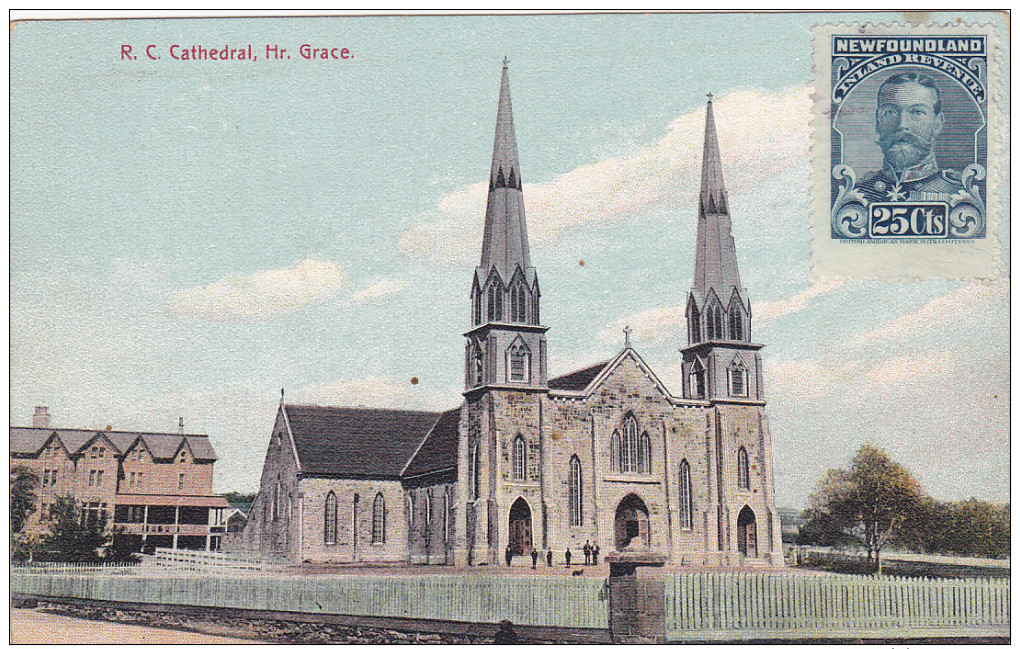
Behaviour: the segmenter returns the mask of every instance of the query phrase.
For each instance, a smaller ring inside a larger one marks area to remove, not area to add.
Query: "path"
[[[252,644],[252,640],[237,639],[228,637],[95,620],[87,620],[48,613],[37,610],[11,608],[10,637],[12,644]]]

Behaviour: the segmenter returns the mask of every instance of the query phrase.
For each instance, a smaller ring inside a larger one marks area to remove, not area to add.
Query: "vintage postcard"
[[[987,11],[922,13],[716,13],[161,17],[14,20],[10,29],[10,411],[11,639],[17,643],[270,641],[276,643],[975,641],[1010,642],[1009,271],[1009,13]]]

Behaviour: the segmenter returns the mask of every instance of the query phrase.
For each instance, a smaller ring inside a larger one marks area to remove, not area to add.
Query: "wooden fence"
[[[164,574],[117,574],[117,570],[81,572],[13,568],[11,574],[11,593],[23,597],[71,598],[103,602],[193,606],[313,614],[334,614],[362,617],[491,624],[507,618],[517,625],[606,631],[611,628],[607,584],[600,578],[496,575],[296,576],[276,573],[202,574],[179,572]],[[937,579],[739,572],[708,572],[663,575],[663,638],[668,641],[734,641],[764,639],[945,637],[1010,636],[1010,579]]]
[[[157,548],[154,556],[143,559],[143,563],[147,569],[172,570],[206,573],[262,572],[282,569],[282,565],[261,557],[238,555],[215,552]]]
[[[13,570],[10,590],[22,596],[58,597],[117,602],[184,605],[238,609],[482,623],[496,623],[507,618],[519,625],[584,629],[608,629],[608,604],[602,578],[449,575],[405,576],[287,576],[272,574],[223,576],[219,575],[170,574],[165,576],[92,574],[86,575],[42,574],[36,572]]]
[[[665,636],[668,641],[692,640],[696,641],[757,639],[866,637],[881,638],[1009,635],[1010,607],[1009,579],[945,579],[779,574],[741,572],[737,573],[696,573],[665,576]]]

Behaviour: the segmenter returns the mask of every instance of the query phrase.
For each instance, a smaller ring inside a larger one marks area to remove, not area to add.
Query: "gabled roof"
[[[398,478],[427,434],[431,431],[442,414],[434,412],[342,407],[286,405],[283,406],[292,433],[302,472],[313,474]]]
[[[141,436],[153,457],[163,459],[170,459],[174,457],[183,441],[182,436],[176,435],[159,435],[146,433]]]
[[[443,413],[423,441],[403,472],[403,477],[413,477],[451,468],[456,468],[459,436],[459,427],[461,407]]]
[[[141,437],[153,456],[162,459],[172,458],[180,446],[186,439],[196,460],[215,460],[217,457],[207,436],[158,433],[145,433],[80,429],[63,429],[16,427],[10,427],[10,453],[34,454],[39,452],[54,433],[70,454],[82,452],[96,437],[105,437],[118,453],[124,455]]]
[[[49,439],[53,431],[42,429],[17,429],[19,431],[27,430],[38,431],[43,434],[30,434],[19,432],[17,435],[12,427],[9,441],[10,453],[23,454],[37,454]]]
[[[548,384],[551,391],[559,392],[559,396],[563,396],[587,398],[611,375],[624,359],[628,358],[632,359],[639,369],[668,401],[675,404],[679,401],[670,392],[634,349],[630,347],[625,347],[612,360],[559,377],[549,380]],[[576,394],[561,394],[564,392],[573,392]]]
[[[560,376],[548,380],[548,387],[551,389],[580,391],[585,389],[602,371],[609,364],[609,360],[601,363]]]
[[[105,435],[114,446],[120,454],[124,454],[133,444],[138,437],[138,434],[132,433],[110,431],[105,433]]]

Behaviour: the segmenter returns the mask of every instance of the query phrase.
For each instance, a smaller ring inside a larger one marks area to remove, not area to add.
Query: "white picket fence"
[[[934,579],[866,576],[777,574],[743,572],[739,573],[697,573],[670,575],[665,578],[665,615],[666,639],[670,641],[698,641],[754,639],[870,637],[877,638],[926,637],[1009,636],[1010,606],[1009,579]]]
[[[14,570],[11,577],[11,591],[23,596],[58,597],[115,602],[184,605],[268,611],[279,611],[480,623],[497,623],[506,618],[520,625],[605,630],[608,626],[608,601],[601,578],[491,576],[483,575],[363,576],[204,575],[175,573],[163,576],[90,574],[86,575],[45,574]]]

